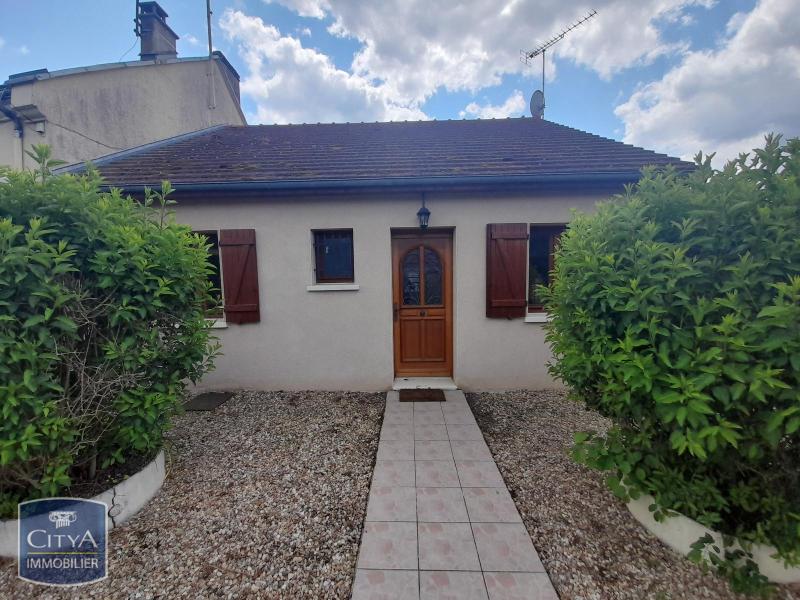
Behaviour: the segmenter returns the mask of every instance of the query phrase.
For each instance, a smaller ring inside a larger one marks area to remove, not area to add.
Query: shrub
[[[0,184],[0,470],[0,516],[16,515],[16,502],[35,497],[55,495],[76,479],[93,478],[97,470],[137,454],[151,456],[160,446],[171,415],[178,409],[185,385],[210,368],[215,349],[204,319],[204,306],[210,302],[206,241],[183,226],[173,223],[166,210],[168,183],[160,193],[148,192],[144,204],[121,196],[119,191],[100,192],[98,175],[50,177],[47,148],[36,148],[41,168],[35,172],[5,172]]]
[[[645,169],[640,182],[590,215],[577,215],[560,242],[551,289],[543,291],[552,318],[548,332],[555,359],[550,371],[573,388],[589,407],[612,419],[614,425],[606,434],[584,433],[576,435],[575,457],[608,473],[607,484],[623,499],[649,493],[655,498],[657,518],[669,510],[678,511],[709,527],[744,541],[771,544],[787,562],[800,564],[800,186],[800,139],[781,145],[779,136],[769,136],[765,147],[728,163],[722,171],[712,170],[709,156],[698,155],[696,171],[687,176]]]

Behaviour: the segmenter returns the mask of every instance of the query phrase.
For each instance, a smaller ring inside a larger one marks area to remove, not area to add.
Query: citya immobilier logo
[[[70,586],[86,584],[102,580],[107,576],[107,506],[104,502],[72,498],[46,498],[19,503],[18,576],[29,582],[47,585]]]

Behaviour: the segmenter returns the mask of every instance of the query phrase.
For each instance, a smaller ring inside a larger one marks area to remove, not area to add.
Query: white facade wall
[[[392,301],[391,228],[418,226],[415,214],[420,205],[420,194],[402,196],[350,198],[338,196],[296,199],[228,199],[180,202],[176,206],[177,220],[199,230],[254,228],[256,233],[261,316],[260,323],[236,325],[217,330],[224,354],[216,360],[216,370],[203,378],[200,389],[254,389],[277,390],[319,389],[334,390],[383,390],[391,388],[394,379]],[[542,197],[428,194],[426,203],[432,213],[430,227],[454,227],[454,381],[465,390],[492,390],[557,387],[545,368],[550,356],[542,325],[517,320],[489,319],[485,316],[486,288],[486,224],[508,222],[549,223],[569,222],[571,208],[590,212],[601,195]],[[359,291],[311,292],[306,289],[313,281],[312,229],[353,228],[355,279]]]

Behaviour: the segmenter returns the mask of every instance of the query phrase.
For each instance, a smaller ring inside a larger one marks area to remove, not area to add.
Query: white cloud
[[[241,83],[242,92],[254,99],[257,105],[255,121],[265,123],[283,123],[420,119],[427,118],[416,102],[399,102],[386,85],[336,67],[328,56],[313,49],[304,47],[298,38],[282,35],[276,27],[266,24],[259,18],[246,15],[240,11],[226,10],[220,21],[221,28],[231,40],[239,44],[240,53],[247,67],[247,73]]]
[[[190,33],[186,33],[180,38],[189,44],[193,46],[197,46],[201,44],[200,40],[197,37]]]
[[[748,17],[748,13],[744,12],[737,12],[731,17],[726,25],[726,33],[730,36],[735,34],[744,23]]]
[[[519,63],[519,49],[528,49],[560,32],[561,28],[587,13],[591,6],[583,0],[509,0],[499,3],[494,0],[474,0],[458,2],[430,2],[426,0],[384,0],[380,2],[364,2],[360,0],[273,0],[303,15],[334,20],[328,32],[358,39],[362,45],[352,64],[353,71],[363,77],[382,81],[404,100],[421,102],[439,89],[476,91],[500,83],[504,75],[523,72],[537,75],[537,69],[529,69]],[[659,22],[667,17],[678,19],[689,6],[709,6],[709,0],[597,0],[593,3],[598,15],[554,47],[548,56],[567,57],[607,78],[626,68],[651,61],[664,54],[683,51],[685,44],[664,42],[659,29]]]
[[[617,73],[631,67],[650,64],[660,56],[682,52],[688,47],[686,42],[664,42],[658,25],[662,19],[668,22],[680,17],[685,9],[701,2],[670,0],[651,0],[636,2],[609,2],[603,7],[598,9],[598,15],[575,32],[568,35],[556,47],[558,56],[571,58],[578,64],[592,69],[602,78],[607,80]]]
[[[278,3],[292,10],[301,16],[315,18],[323,18],[329,7],[328,2],[324,0],[278,0]],[[269,4],[273,3],[273,0],[264,0],[265,3]]]
[[[5,40],[1,37],[0,38],[0,49],[2,49],[5,44]]]
[[[688,158],[698,150],[717,153],[717,164],[762,144],[764,134],[773,131],[792,136],[800,135],[800,34],[800,15],[793,0],[761,0],[751,12],[733,16],[727,27],[728,36],[717,49],[687,52],[679,64],[658,80],[642,86],[625,102],[616,107],[615,111],[625,124],[624,141]]]
[[[625,125],[625,140],[687,157],[699,149],[717,149],[727,156],[772,129],[790,132],[800,120],[791,99],[798,96],[797,17],[787,9],[792,0],[764,0],[754,11],[731,18],[719,49],[692,52],[688,42],[664,39],[664,27],[692,25],[700,10],[712,7],[716,0],[595,0],[591,5],[585,0],[465,0],[458,3],[421,0],[383,0],[379,3],[359,0],[263,0],[278,3],[305,17],[327,20],[329,34],[356,39],[360,45],[349,67],[337,67],[327,55],[302,45],[302,28],[289,35],[240,11],[226,11],[222,26],[247,63],[241,90],[256,102],[255,122],[286,122],[425,118],[422,108],[429,97],[442,90],[478,93],[484,88],[501,84],[507,75],[528,74],[532,89],[539,82],[539,63],[527,68],[519,63],[519,50],[536,46],[594,7],[599,14],[548,51],[548,80],[554,79],[559,61],[570,60],[608,80],[623,70],[647,64],[665,55],[677,56],[681,62],[660,80],[644,84],[615,110]],[[465,116],[503,116],[525,112],[524,96],[515,93],[498,106],[473,101],[460,112]]]
[[[463,118],[468,117],[475,117],[483,119],[502,118],[520,116],[524,113],[526,106],[526,100],[520,90],[515,90],[502,105],[485,104],[481,105],[475,102],[468,104],[458,115]]]
[[[19,47],[18,47],[17,51],[21,54],[24,55],[28,55],[30,52],[29,47],[28,49],[27,45],[23,45]]]

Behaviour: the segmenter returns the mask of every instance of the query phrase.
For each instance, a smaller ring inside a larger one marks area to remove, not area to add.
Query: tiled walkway
[[[445,403],[399,403],[397,391],[388,392],[383,428],[381,434],[354,584],[353,600],[427,600],[432,599],[487,600],[553,600],[557,597],[462,392],[447,390]]]

